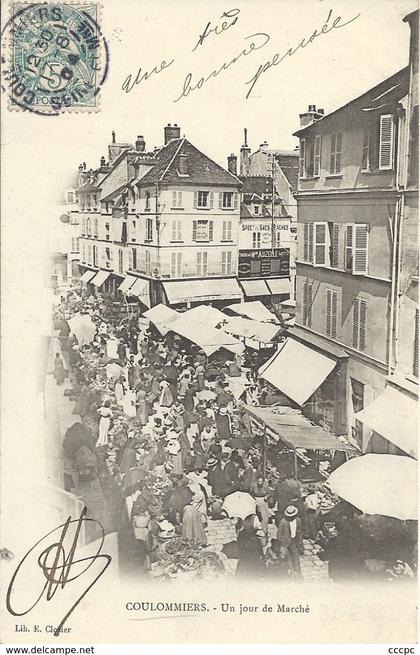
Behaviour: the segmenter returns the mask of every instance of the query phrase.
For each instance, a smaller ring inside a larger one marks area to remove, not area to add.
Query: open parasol
[[[250,515],[255,513],[256,507],[256,501],[250,494],[237,491],[225,497],[222,508],[231,518],[236,517],[243,519]]]

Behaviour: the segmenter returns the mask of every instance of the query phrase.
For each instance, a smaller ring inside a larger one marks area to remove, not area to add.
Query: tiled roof
[[[245,194],[256,194],[262,196],[267,195],[267,194],[271,196],[272,188],[272,178],[268,176],[245,176],[240,178],[243,184],[242,191]]]
[[[239,179],[227,171],[196,148],[186,138],[181,139],[172,139],[155,154],[156,164],[140,181],[140,186],[148,186],[159,181],[169,184],[180,184],[236,186],[240,185]],[[187,175],[181,175],[178,171],[178,157],[181,153],[187,155]]]
[[[286,155],[282,154],[275,155],[276,161],[279,166],[287,179],[292,189],[292,190],[296,191],[298,186],[299,163],[298,158],[298,153],[294,153]]]

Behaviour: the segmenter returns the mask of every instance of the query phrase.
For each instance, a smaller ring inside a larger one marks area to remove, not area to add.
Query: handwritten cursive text
[[[152,68],[152,70],[148,72],[142,72],[142,68],[139,68],[136,76],[134,81],[131,74],[129,74],[122,84],[122,90],[128,93],[137,85],[144,81],[148,80],[151,75],[160,73],[164,70],[168,68],[173,64],[175,60],[173,59],[168,62],[164,60],[158,65]]]
[[[216,25],[215,27],[211,27],[211,21],[209,21],[204,29],[202,34],[200,34],[197,42],[192,51],[193,52],[200,46],[203,44],[205,38],[206,38],[211,34],[219,35],[226,31],[235,25],[239,19],[240,9],[233,9],[222,13],[221,18],[233,19],[232,22],[227,21],[223,21],[220,25]]]

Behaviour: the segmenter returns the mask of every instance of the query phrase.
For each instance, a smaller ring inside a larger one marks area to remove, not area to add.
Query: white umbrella
[[[252,514],[255,514],[256,508],[256,501],[250,494],[243,492],[235,492],[225,497],[222,508],[231,518],[236,517],[243,519]]]
[[[71,332],[77,337],[78,343],[80,347],[84,345],[92,342],[96,331],[96,325],[88,314],[75,314],[68,322]]]
[[[380,454],[368,454],[358,457],[352,458],[337,469],[329,477],[327,483],[330,489],[337,495],[367,514],[375,514],[393,517],[403,520],[417,520],[417,461],[411,458],[403,456]]]

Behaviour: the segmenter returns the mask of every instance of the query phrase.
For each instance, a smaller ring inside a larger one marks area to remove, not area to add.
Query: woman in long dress
[[[190,504],[184,506],[182,522],[182,537],[190,541],[204,545],[206,545],[207,541],[200,513],[197,509]]]
[[[105,401],[104,405],[97,410],[100,416],[99,427],[99,435],[98,439],[96,443],[96,447],[106,446],[108,443],[108,433],[113,413],[110,407],[110,401]]]
[[[173,403],[173,398],[169,383],[164,379],[160,384],[161,393],[160,394],[159,405],[162,407],[170,407]]]
[[[136,409],[137,417],[141,419],[142,425],[146,425],[148,421],[149,416],[149,412],[148,403],[146,397],[146,392],[140,385],[136,391]]]
[[[59,353],[56,353],[55,359],[54,362],[54,376],[57,384],[60,385],[64,383],[65,377],[65,370],[63,360]]]

